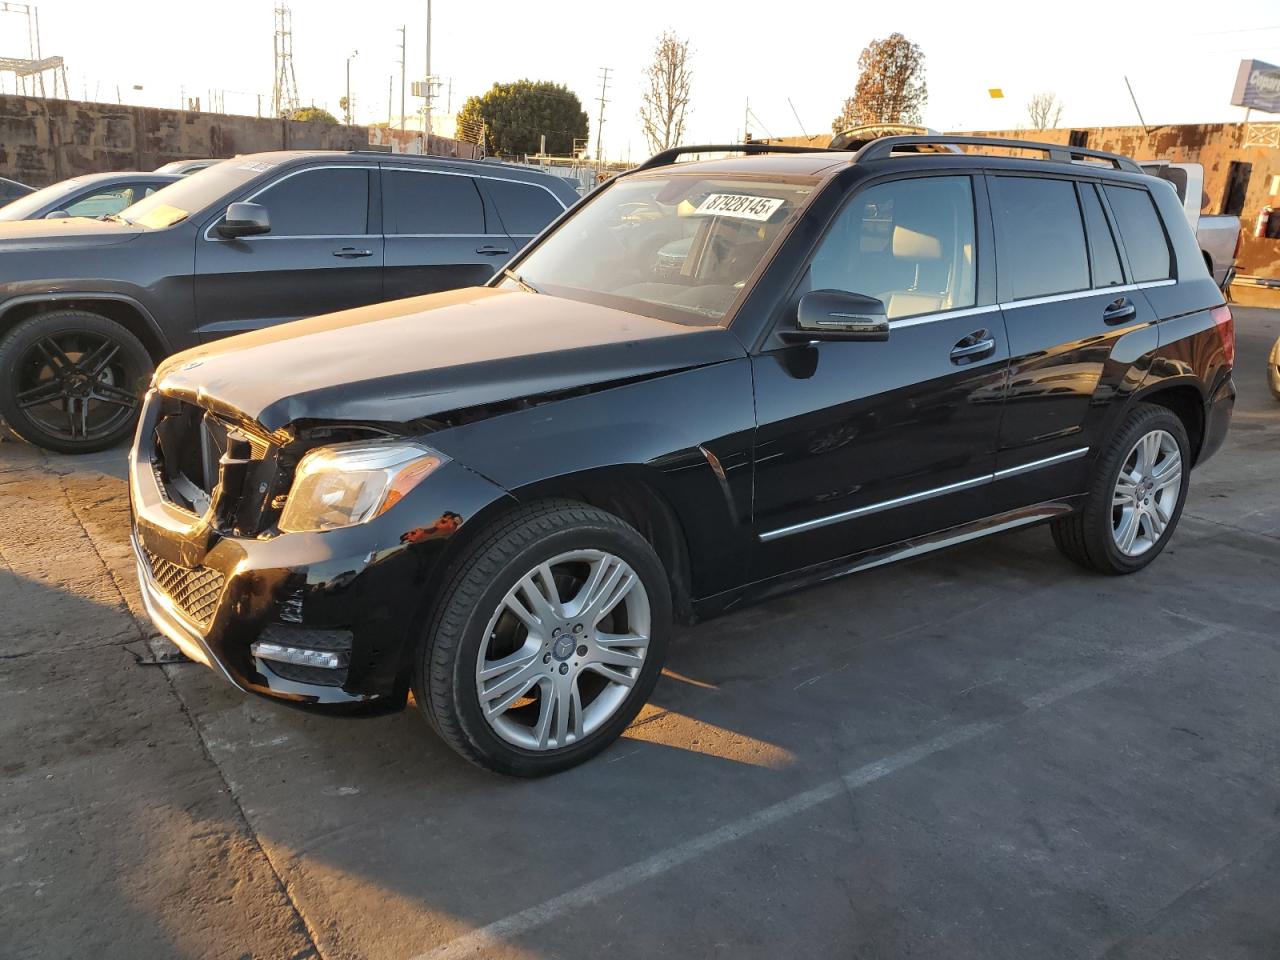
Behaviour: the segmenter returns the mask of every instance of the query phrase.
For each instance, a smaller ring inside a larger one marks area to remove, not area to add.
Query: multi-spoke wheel
[[[1078,512],[1053,522],[1055,544],[1071,559],[1091,569],[1114,574],[1134,572],[1149,563],[1164,548],[1179,519],[1187,491],[1186,474],[1190,461],[1187,433],[1181,420],[1166,407],[1141,402],[1128,416],[1097,457],[1088,498]]]
[[[35,315],[16,326],[0,344],[0,414],[14,431],[29,442],[62,452],[77,453],[105,449],[131,434],[139,409],[140,396],[151,373],[151,360],[145,348],[127,329],[99,315],[74,311],[59,311]]]
[[[416,698],[435,728],[462,755],[488,769],[527,777],[557,771],[585,760],[615,739],[645,702],[660,671],[672,608],[667,575],[649,543],[633,528],[612,514],[576,502],[547,501],[512,512],[476,538],[440,599],[418,661],[414,684]]]

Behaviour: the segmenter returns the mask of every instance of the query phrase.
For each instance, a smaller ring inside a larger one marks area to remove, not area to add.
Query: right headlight
[[[449,458],[419,443],[380,440],[348,442],[317,448],[307,453],[299,462],[278,528],[284,532],[317,532],[365,523],[384,513]]]

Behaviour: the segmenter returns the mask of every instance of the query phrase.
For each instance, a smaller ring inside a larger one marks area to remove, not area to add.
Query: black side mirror
[[[223,238],[236,238],[270,233],[270,218],[266,208],[258,204],[246,202],[238,202],[228,205],[224,220],[217,226],[217,231]]]
[[[816,340],[883,341],[888,339],[890,329],[884,304],[880,300],[859,294],[827,289],[808,292],[801,297],[797,305],[795,329],[780,331],[786,339],[807,341]]]

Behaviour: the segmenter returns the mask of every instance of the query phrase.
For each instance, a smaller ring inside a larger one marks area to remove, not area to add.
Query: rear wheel
[[[1133,573],[1150,563],[1164,548],[1176,527],[1186,499],[1190,452],[1186,431],[1180,419],[1166,408],[1141,402],[1125,419],[1096,462],[1089,496],[1079,512],[1052,522],[1055,543],[1066,556],[1085,567],[1109,574]]]
[[[509,775],[536,776],[560,771],[590,758],[617,738],[647,700],[661,670],[672,611],[667,575],[651,546],[636,530],[612,514],[572,501],[550,501],[525,507],[496,522],[461,561],[443,595],[417,661],[414,682],[415,697],[435,729],[458,753],[480,766]]]
[[[124,327],[100,315],[74,310],[40,313],[21,322],[0,342],[0,414],[15,434],[31,443],[63,453],[95,452],[112,446],[131,435],[139,410],[140,398],[152,373],[152,360],[142,343]]]

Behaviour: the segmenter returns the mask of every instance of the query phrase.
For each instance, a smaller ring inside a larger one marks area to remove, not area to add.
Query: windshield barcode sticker
[[[763,222],[770,219],[783,203],[784,199],[745,195],[716,193],[707,196],[693,212],[694,216],[722,216]]]

